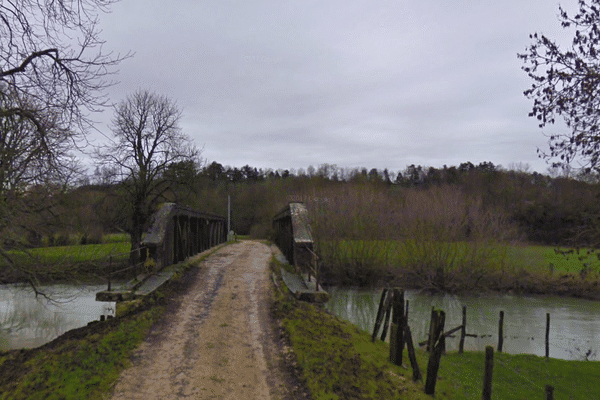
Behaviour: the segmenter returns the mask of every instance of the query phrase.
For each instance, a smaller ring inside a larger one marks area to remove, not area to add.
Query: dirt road
[[[271,255],[270,247],[257,242],[246,241],[224,247],[200,263],[200,271],[178,307],[154,333],[150,335],[135,353],[132,366],[122,373],[115,388],[113,399],[179,399],[183,398],[204,399],[271,399],[287,397],[276,367],[278,357],[268,312],[269,279],[268,265]]]

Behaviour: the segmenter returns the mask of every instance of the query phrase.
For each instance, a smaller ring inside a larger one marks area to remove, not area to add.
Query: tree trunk
[[[143,210],[143,200],[141,203],[139,198],[136,199],[133,209],[132,221],[131,238],[131,242],[130,265],[135,265],[142,261],[141,256],[140,250],[143,232],[146,220],[146,216]]]

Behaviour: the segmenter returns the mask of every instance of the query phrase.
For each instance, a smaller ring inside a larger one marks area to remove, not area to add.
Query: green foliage
[[[338,282],[356,285],[361,282],[371,285],[383,280],[388,283],[395,279],[405,287],[454,292],[493,289],[503,291],[511,290],[516,292],[565,295],[578,297],[597,298],[600,294],[600,260],[596,251],[587,248],[578,250],[545,246],[529,246],[493,243],[449,242],[418,242],[413,240],[397,241],[356,241],[325,242],[321,244],[321,256],[327,261],[325,276]]]

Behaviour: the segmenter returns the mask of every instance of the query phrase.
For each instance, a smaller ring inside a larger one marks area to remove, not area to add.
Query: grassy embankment
[[[427,399],[431,397],[424,394],[424,382],[413,383],[406,349],[403,357],[406,368],[396,366],[388,362],[389,344],[382,342],[372,343],[368,333],[359,331],[357,327],[333,316],[317,306],[296,301],[289,294],[277,291],[273,308],[274,314],[281,322],[296,358],[302,381],[312,393],[314,399]],[[496,353],[494,359],[493,397],[500,399],[520,399],[543,398],[544,386],[549,383],[555,387],[556,398],[586,399],[600,398],[600,388],[596,383],[600,368],[600,362],[548,359],[530,355],[512,355]],[[435,399],[477,399],[481,397],[483,382],[484,352],[468,352],[463,354],[449,353],[442,357],[436,389]],[[422,374],[426,377],[428,354],[417,348],[417,358]],[[277,261],[273,261],[273,271],[278,271],[280,266]]]
[[[169,307],[174,305],[178,296],[192,281],[191,277],[197,272],[197,264],[211,252],[189,263],[170,281],[154,293],[139,300],[119,304],[116,318],[70,331],[53,341],[37,349],[11,351],[0,354],[0,368],[3,372],[0,376],[0,399],[103,399],[109,393],[120,372],[130,364],[130,355],[146,336],[153,324],[159,321]]]
[[[565,295],[579,297],[598,298],[600,294],[600,264],[599,253],[586,249],[577,250],[544,246],[526,246],[486,243],[451,242],[447,243],[399,241],[353,241],[323,242],[320,247],[321,256],[332,279],[347,284],[355,285],[359,283],[376,284],[380,281],[388,282],[395,278],[400,286],[455,292],[474,290],[485,290],[512,291],[521,293]]]

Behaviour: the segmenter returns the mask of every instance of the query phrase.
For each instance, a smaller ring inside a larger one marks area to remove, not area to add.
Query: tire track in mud
[[[194,283],[184,296],[176,313],[166,316],[167,322],[161,325],[160,331],[145,340],[135,353],[132,367],[123,371],[115,387],[113,399],[169,399],[192,398],[270,399],[270,390],[267,381],[269,373],[263,347],[268,339],[266,328],[269,282],[267,270],[271,252],[267,246],[256,242],[243,242],[222,248],[202,262]]]

